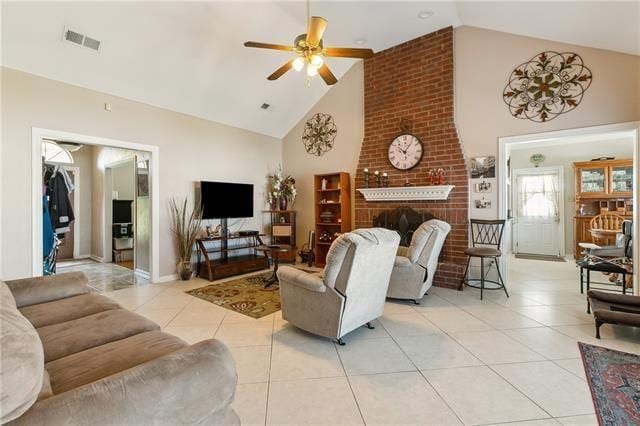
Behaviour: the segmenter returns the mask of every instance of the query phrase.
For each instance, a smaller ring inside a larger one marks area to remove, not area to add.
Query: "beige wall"
[[[118,199],[125,200],[134,200],[135,196],[135,162],[133,158],[130,162],[112,168],[112,190],[118,192]]]
[[[313,175],[318,174],[344,171],[350,173],[352,180],[352,191],[355,186],[353,182],[364,132],[364,104],[363,65],[359,61],[348,72],[303,118],[283,139],[283,167],[285,172],[290,174],[295,178],[298,192],[295,208],[298,212],[297,241],[300,246],[306,242],[308,233],[314,226],[314,204]],[[318,112],[332,114],[337,128],[337,134],[333,148],[320,157],[307,153],[302,142],[302,135],[306,121]],[[352,218],[354,218],[353,210],[356,203],[352,203]]]
[[[560,43],[471,27],[460,27],[455,30],[454,41],[455,102],[456,124],[467,157],[497,155],[499,137],[536,133],[613,123],[634,121],[640,119],[640,56],[636,56]],[[593,80],[580,105],[574,110],[545,123],[537,123],[512,117],[502,98],[502,93],[511,72],[515,67],[545,50],[578,53],[593,75]]]
[[[266,174],[276,168],[282,157],[281,140],[204,120],[9,69],[2,67],[2,159],[0,181],[2,188],[2,279],[31,275],[32,256],[31,179],[31,128],[38,127],[152,145],[159,147],[160,179],[160,221],[160,277],[175,273],[175,254],[170,232],[167,204],[171,197],[193,196],[195,180],[218,180],[253,183],[256,189],[256,218],[246,222],[246,227],[256,229],[261,223],[259,212],[264,205],[262,193]],[[112,112],[107,112],[104,108],[104,102],[112,103]]]
[[[80,200],[80,205],[75,207],[77,214],[79,212],[80,220],[75,223],[75,231],[80,230],[80,241],[79,252],[80,256],[88,256],[92,254],[91,250],[92,228],[92,180],[93,174],[92,151],[92,147],[85,146],[72,154],[74,161],[73,165],[79,168],[80,176],[79,196]]]
[[[528,161],[532,154],[540,153],[545,156],[545,160],[540,167],[557,166],[563,166],[564,182],[564,189],[563,200],[564,204],[565,252],[567,256],[572,255],[574,250],[574,226],[575,200],[575,174],[572,166],[574,162],[585,161],[605,156],[621,159],[628,158],[633,158],[633,140],[629,139],[608,140],[605,142],[597,141],[585,142],[536,148],[531,148],[511,151],[511,164],[512,172],[518,169],[526,169],[535,167]]]

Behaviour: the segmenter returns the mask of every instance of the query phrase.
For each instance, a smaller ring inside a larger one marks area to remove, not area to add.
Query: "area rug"
[[[263,288],[272,275],[272,271],[260,274],[213,284],[188,291],[186,293],[225,308],[257,319],[278,311],[281,309],[280,300],[279,287],[277,282],[267,288]]]
[[[634,354],[623,352],[579,342],[579,346],[587,378],[589,383],[597,417],[600,425],[614,426],[621,425],[640,425],[640,356]]]
[[[517,254],[516,253],[515,258],[519,259],[538,260],[547,261],[562,262],[566,262],[566,261],[563,257],[547,255],[525,254]]]

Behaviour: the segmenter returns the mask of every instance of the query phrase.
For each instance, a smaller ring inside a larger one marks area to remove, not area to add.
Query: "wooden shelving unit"
[[[351,230],[351,201],[350,178],[349,173],[343,172],[323,174],[314,176],[315,208],[315,242],[316,246],[315,260],[316,266],[321,267],[325,265],[327,253],[333,241],[339,234],[347,232]],[[326,212],[331,213],[331,218],[323,219],[322,214]],[[323,180],[326,180],[326,188],[322,189]],[[328,235],[331,239],[325,240],[323,235]]]
[[[574,224],[575,228],[574,235],[574,258],[579,259],[583,250],[579,247],[579,242],[593,242],[590,230],[591,219],[596,215],[607,212],[616,214],[630,220],[633,214],[633,159],[617,159],[599,161],[577,162],[573,164],[575,175],[575,207]]]
[[[296,259],[296,210],[265,210],[264,213],[269,213],[269,239],[271,245],[277,245],[290,250],[286,252],[280,253],[279,261],[287,261],[295,263]]]

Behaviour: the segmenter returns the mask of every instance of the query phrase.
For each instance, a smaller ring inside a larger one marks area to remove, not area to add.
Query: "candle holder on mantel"
[[[363,178],[364,186],[365,188],[369,188],[369,173],[368,168],[365,168],[363,171]]]
[[[388,187],[389,185],[389,178],[387,173],[385,171],[382,176],[382,187]]]
[[[379,188],[381,183],[379,171],[375,171],[374,174],[375,185]]]
[[[436,173],[437,175],[437,184],[440,185],[444,185],[445,183],[445,171],[443,168],[439,168]]]

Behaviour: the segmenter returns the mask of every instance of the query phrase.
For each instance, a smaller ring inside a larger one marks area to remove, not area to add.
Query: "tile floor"
[[[149,279],[136,274],[132,269],[113,263],[100,263],[88,259],[80,261],[76,260],[59,262],[57,266],[57,272],[60,273],[76,271],[84,272],[88,278],[90,287],[97,292],[107,292],[141,285],[145,285],[150,283]]]
[[[433,287],[419,304],[387,302],[385,314],[375,322],[376,330],[359,329],[346,336],[346,346],[340,347],[328,340],[299,331],[283,320],[279,312],[257,320],[229,311],[185,294],[185,290],[209,284],[203,280],[131,287],[105,293],[125,306],[156,321],[167,331],[193,343],[211,337],[221,339],[230,347],[237,365],[239,381],[234,407],[244,424],[389,424],[478,425],[518,423],[536,425],[597,424],[576,343],[582,341],[640,354],[640,331],[604,324],[600,342],[594,338],[593,319],[585,313],[585,301],[578,289],[577,272],[573,264],[516,259],[509,259],[507,283],[511,296],[508,300],[502,292],[488,292],[484,301],[480,301],[478,292],[470,288],[462,292]],[[93,271],[97,277],[109,273]]]

